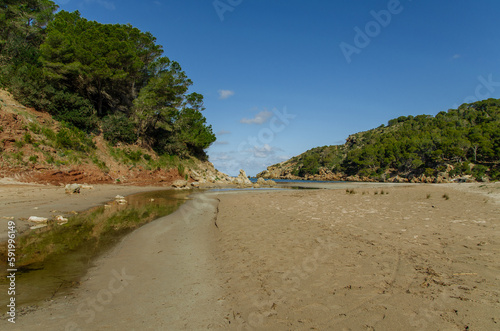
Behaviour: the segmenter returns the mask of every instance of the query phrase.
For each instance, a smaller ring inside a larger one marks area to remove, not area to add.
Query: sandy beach
[[[1,319],[0,330],[179,330],[223,329],[236,330],[491,330],[500,329],[500,273],[499,184],[410,185],[373,186],[353,183],[347,186],[323,185],[323,190],[268,190],[207,192],[196,194],[176,212],[146,225],[126,236],[119,244],[97,260],[77,287],[70,293],[40,304],[34,311],[18,316],[15,325]],[[39,208],[55,201],[49,192],[41,199],[37,187],[23,188],[17,186],[24,198],[10,212],[25,210],[35,196]],[[100,189],[96,187],[85,200],[80,198],[75,207],[125,193],[117,188],[97,196]],[[10,207],[15,199],[6,193],[3,203]]]

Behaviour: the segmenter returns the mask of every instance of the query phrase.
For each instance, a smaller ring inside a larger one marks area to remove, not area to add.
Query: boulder
[[[77,184],[67,184],[65,187],[65,192],[69,194],[80,193],[81,187],[81,185]]]
[[[199,188],[200,187],[200,183],[198,182],[193,182],[192,181],[191,186],[195,188]]]
[[[57,220],[58,225],[62,225],[68,223],[68,218],[63,217],[62,215],[59,215],[55,217],[56,222]]]
[[[48,219],[49,218],[44,217],[30,216],[28,219],[28,221],[36,223],[47,223]]]
[[[267,180],[265,183],[266,185],[271,186],[276,186],[276,182],[273,180]]]
[[[488,177],[486,176],[484,176],[478,179],[479,182],[489,183],[490,181]]]
[[[236,184],[243,185],[253,185],[246,174],[246,172],[242,169],[241,169],[239,174],[237,178],[236,179]],[[234,179],[233,182],[234,184]]]
[[[442,177],[442,178],[447,180],[448,178],[449,180],[449,174],[446,172],[439,172],[438,175],[438,177]]]
[[[121,205],[127,204],[127,200],[122,196],[121,195],[118,195],[116,196],[115,197],[116,204],[117,203]]]
[[[173,182],[172,185],[175,188],[183,188],[187,186],[188,185],[188,181],[184,180],[177,180]]]
[[[202,180],[203,180],[203,178],[197,171],[193,170],[191,170],[190,177],[194,180],[198,182]]]

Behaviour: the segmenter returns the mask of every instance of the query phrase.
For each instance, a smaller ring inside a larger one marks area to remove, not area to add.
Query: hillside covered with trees
[[[111,145],[130,144],[151,149],[159,155],[174,155],[181,158],[194,157],[206,160],[205,150],[217,139],[202,113],[204,109],[202,95],[188,90],[192,83],[179,64],[165,56],[162,48],[151,33],[142,31],[130,25],[114,24],[103,24],[85,19],[77,12],[57,11],[57,5],[51,0],[5,0],[0,5],[0,87],[9,90],[19,102],[26,106],[48,113],[68,130],[77,135],[89,138],[101,136]]]
[[[386,181],[396,177],[407,180],[416,180],[437,181],[438,178],[448,180],[463,176],[480,180],[500,180],[500,99],[490,99],[468,104],[463,104],[459,108],[441,112],[436,115],[401,116],[375,129],[350,135],[344,145],[318,147],[310,150],[283,163],[272,166],[258,176],[270,178],[299,178],[340,180],[353,177],[380,181]]]

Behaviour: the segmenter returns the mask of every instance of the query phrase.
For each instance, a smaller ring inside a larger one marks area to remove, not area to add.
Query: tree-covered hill
[[[156,44],[156,38],[149,32],[142,32],[130,25],[114,24],[103,24],[85,19],[77,12],[72,13],[61,11],[56,13],[57,7],[52,0],[5,0],[0,5],[0,87],[8,89],[19,102],[41,111],[45,111],[64,124],[89,136],[102,136],[112,144],[123,143],[153,148],[160,155],[174,155],[182,157],[196,156],[201,159],[206,159],[205,151],[216,139],[203,114],[203,95],[188,91],[192,83],[178,63],[163,55],[162,46]]]
[[[287,178],[327,178],[344,179],[350,176],[384,181],[396,176],[408,179],[419,178],[430,178],[434,180],[440,177],[447,178],[468,175],[479,180],[488,177],[495,180],[500,179],[500,99],[489,99],[469,104],[463,104],[459,108],[441,112],[436,115],[403,116],[389,121],[387,126],[383,125],[375,129],[350,135],[344,145],[317,147],[287,161],[270,167],[259,175],[264,177]]]

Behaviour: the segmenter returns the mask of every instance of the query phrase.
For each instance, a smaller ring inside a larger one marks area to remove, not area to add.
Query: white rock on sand
[[[71,194],[80,193],[80,191],[82,187],[80,184],[67,184],[65,187],[65,189],[66,193]]]
[[[28,219],[28,221],[36,223],[46,223],[48,220],[49,219],[44,217],[30,216]]]

